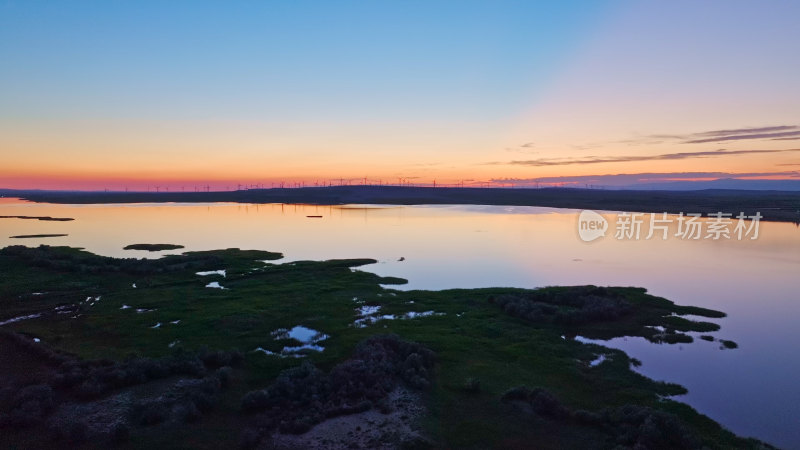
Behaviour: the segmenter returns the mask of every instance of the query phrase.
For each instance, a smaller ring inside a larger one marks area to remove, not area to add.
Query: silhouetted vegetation
[[[73,418],[61,421],[54,421],[49,424],[49,429],[52,439],[59,442],[69,444],[81,444],[88,440],[89,436],[89,428],[85,421],[79,418]]]
[[[157,397],[138,402],[132,408],[132,417],[134,422],[144,426],[155,425],[169,420],[181,423],[189,423],[198,421],[203,413],[210,411],[218,402],[220,392],[226,387],[221,379],[225,372],[217,371],[201,379],[182,379],[167,392]]]
[[[137,274],[147,274],[160,273],[183,270],[194,268],[200,269],[220,264],[222,260],[218,257],[202,253],[192,253],[181,255],[173,255],[154,260],[126,258],[114,258],[101,256],[79,250],[43,245],[37,247],[11,246],[0,249],[0,255],[5,255],[13,257],[24,263],[37,267],[66,271],[89,273],[106,273],[123,272]]]
[[[48,385],[42,383],[37,385],[30,385],[21,389],[11,398],[9,403],[8,412],[0,413],[0,428],[7,427],[27,427],[39,423],[48,413],[52,411],[55,405],[53,389]]]
[[[656,334],[649,338],[650,340],[655,342],[671,344],[684,343],[693,343],[693,338],[687,334],[672,332],[673,331],[669,332]]]
[[[0,219],[14,218],[21,219],[33,220],[48,221],[72,221],[76,219],[72,218],[58,218],[47,216],[30,216],[18,215],[16,216],[0,216]]]
[[[219,351],[211,353],[215,357],[209,358],[202,353],[178,352],[173,355],[159,359],[136,357],[118,363],[109,360],[87,361],[71,359],[60,364],[51,378],[51,385],[55,388],[69,390],[81,399],[92,399],[101,397],[114,390],[168,377],[178,375],[197,377],[205,376],[209,370],[230,364],[237,365],[243,360],[241,353],[235,350],[230,352]],[[230,378],[227,372],[223,377]]]
[[[700,442],[696,435],[692,432],[674,415],[648,407],[633,405],[626,405],[621,407],[603,409],[599,414],[599,424],[605,433],[610,435],[615,446],[636,449],[668,449],[694,449],[701,448]],[[591,413],[581,415],[585,420]]]
[[[130,437],[130,428],[126,422],[119,421],[115,423],[112,427],[109,434],[109,439],[112,444],[118,444],[127,441]]]
[[[359,344],[351,358],[337,365],[327,374],[321,371],[308,362],[303,362],[300,366],[283,371],[272,385],[264,389],[247,393],[242,399],[242,409],[249,413],[261,413],[256,426],[262,433],[276,428],[285,433],[302,433],[326,418],[366,411],[383,402],[387,395],[401,382],[414,389],[424,389],[431,385],[435,355],[428,349],[418,344],[403,340],[394,335],[379,335],[371,337]],[[252,443],[259,434],[249,429],[243,436],[242,441]]]
[[[501,399],[505,401],[519,401],[529,405],[536,414],[547,417],[561,419],[569,417],[570,412],[556,397],[546,390],[538,387],[531,389],[524,386],[520,386],[511,389],[504,393]]]
[[[647,449],[696,449],[701,447],[700,442],[696,435],[685,426],[677,416],[648,407],[629,405],[613,408],[604,408],[597,412],[582,410],[572,410],[566,406],[555,396],[544,388],[538,387],[531,389],[524,386],[509,389],[501,398],[505,402],[519,402],[525,409],[539,416],[553,420],[570,422],[599,429],[609,436],[609,447],[618,448]]]
[[[35,357],[51,369],[44,375],[44,383],[27,385],[19,389],[5,389],[0,392],[0,428],[40,426],[61,403],[93,401],[107,396],[115,391],[174,376],[182,377],[164,393],[128,405],[132,422],[140,425],[153,425],[169,420],[179,423],[194,422],[216,405],[220,393],[231,383],[231,365],[240,365],[244,356],[238,351],[211,351],[203,349],[195,353],[181,352],[159,359],[134,357],[121,362],[106,360],[82,360],[76,356],[54,350],[21,334],[2,331],[0,337],[6,345],[12,345],[19,351]],[[79,444],[95,434],[80,417],[62,416],[47,423],[52,438],[64,443]],[[120,420],[102,433],[109,442],[120,442],[126,440],[130,433],[127,416],[121,416]]]
[[[489,296],[488,301],[510,315],[535,324],[548,325],[561,329],[572,330],[580,328],[583,336],[600,339],[608,339],[619,336],[640,336],[654,343],[676,344],[693,342],[693,337],[683,332],[690,331],[702,332],[717,331],[720,327],[715,323],[690,320],[680,315],[689,314],[712,317],[724,317],[724,313],[697,307],[679,306],[667,300],[647,295],[645,290],[638,288],[599,287],[589,286],[548,287],[530,291],[513,291]]]
[[[699,191],[602,190],[567,188],[468,188],[387,186],[334,186],[330,187],[310,187],[299,189],[256,189],[237,191],[207,192],[78,192],[56,191],[7,191],[8,195],[38,202],[63,203],[130,203],[153,202],[217,202],[318,204],[329,205],[354,204],[405,204],[410,205],[439,204],[531,206],[620,211],[667,213],[693,212],[705,214],[722,211],[737,212],[743,210],[748,216],[760,211],[764,220],[799,222],[800,193],[791,191],[773,191],[712,189]]]
[[[477,393],[481,391],[481,383],[479,379],[471,377],[465,380],[462,386],[462,391],[469,393]]]
[[[507,294],[489,297],[489,302],[500,306],[508,314],[533,322],[541,322],[574,325],[600,321],[614,320],[631,313],[634,309],[620,294],[608,288],[592,286],[575,286],[556,290],[552,289],[538,290],[522,293]]]

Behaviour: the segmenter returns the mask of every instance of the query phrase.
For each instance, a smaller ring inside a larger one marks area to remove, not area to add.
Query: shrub
[[[199,351],[198,356],[205,366],[211,368],[217,368],[225,366],[237,366],[243,361],[244,357],[242,353],[238,350],[226,351],[210,351],[206,348],[204,348]]]
[[[383,409],[388,409],[383,401],[399,382],[404,382],[411,387],[421,389],[430,385],[434,361],[433,352],[415,343],[405,341],[394,335],[370,337],[357,346],[351,358],[337,365],[327,375],[307,361],[296,367],[281,372],[273,384],[265,389],[249,392],[243,396],[241,403],[242,410],[249,413],[262,412],[263,426],[278,426],[281,431],[289,433],[302,433],[325,418],[364,411],[383,403]]]
[[[530,389],[524,386],[509,389],[502,397],[503,400],[510,401],[522,401],[530,405],[535,413],[541,416],[559,419],[569,416],[569,411],[553,394],[541,387]]]
[[[498,295],[489,297],[489,301],[503,309],[507,314],[533,322],[554,323],[571,325],[584,324],[594,322],[615,320],[632,312],[634,308],[624,298],[608,288],[589,286],[574,286],[561,289],[540,290],[531,292]]]
[[[254,428],[246,428],[241,434],[239,440],[239,448],[246,450],[252,449],[257,447],[261,440],[262,434],[258,429]]]
[[[262,390],[247,392],[243,397],[241,403],[241,407],[243,411],[252,413],[253,412],[257,412],[266,409],[269,404],[269,399],[266,391]]]
[[[158,400],[138,404],[135,408],[135,414],[138,419],[138,423],[145,426],[158,424],[164,422],[167,418],[169,414],[169,410],[165,403]]]
[[[50,430],[55,440],[75,444],[79,444],[85,442],[89,436],[89,431],[88,426],[84,422],[77,420],[70,420],[66,421],[61,421],[50,423]]]
[[[45,416],[54,408],[55,404],[53,391],[51,387],[47,385],[29,385],[18,392],[11,400],[9,413],[0,417],[0,427],[8,427],[12,426],[23,427],[31,426],[40,423]]]
[[[190,401],[180,404],[175,407],[174,413],[178,418],[180,420],[185,423],[190,423],[197,422],[201,418],[202,414],[194,402]]]
[[[604,424],[613,437],[617,444],[637,448],[661,448],[692,449],[700,447],[696,437],[676,416],[647,407],[632,405],[626,405],[618,408],[604,410],[602,415]]]
[[[597,425],[601,423],[602,419],[601,415],[597,413],[584,410],[576,410],[572,412],[572,419],[576,422],[580,424],[589,425]]]
[[[469,393],[476,393],[480,392],[481,388],[481,384],[479,379],[470,377],[465,380],[462,386],[462,391]]]
[[[215,372],[215,376],[219,379],[220,385],[222,389],[226,389],[230,384],[231,380],[233,371],[230,366],[225,366],[220,368]]]
[[[525,386],[518,386],[508,389],[501,397],[501,399],[506,401],[521,400],[527,400],[530,394],[531,390]]]
[[[217,256],[199,253],[167,256],[155,260],[128,258],[114,258],[96,255],[85,251],[69,251],[45,245],[34,248],[18,245],[0,248],[0,255],[10,256],[27,264],[67,272],[77,272],[97,274],[102,273],[115,273],[120,272],[138,274],[154,274],[184,270],[191,268],[202,269],[218,266],[223,263],[223,259]]]
[[[126,422],[116,422],[112,427],[109,434],[110,442],[116,444],[124,442],[130,439],[130,430]]]
[[[433,442],[428,439],[420,435],[417,435],[407,438],[400,443],[400,450],[424,450],[431,449],[435,447]]]
[[[615,408],[606,408],[598,412],[579,410],[571,411],[549,392],[541,388],[530,389],[522,385],[508,390],[500,399],[507,401],[523,401],[530,405],[535,414],[556,420],[571,421],[578,424],[597,428],[609,436],[611,443],[610,448],[659,449],[692,449],[699,448],[699,439],[674,415],[647,407],[635,405],[627,405]]]

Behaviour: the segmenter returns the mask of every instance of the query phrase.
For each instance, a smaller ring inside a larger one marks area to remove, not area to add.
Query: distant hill
[[[800,180],[786,180],[738,179],[728,178],[708,181],[680,181],[636,184],[619,187],[609,187],[609,189],[640,190],[657,190],[680,191],[702,190],[715,189],[751,190],[765,191],[763,190],[786,191],[800,191]]]
[[[529,206],[617,211],[688,213],[745,212],[749,215],[760,212],[765,220],[800,222],[800,190],[730,189],[674,190],[646,190],[551,188],[534,189],[526,188],[446,188],[382,186],[341,186],[211,192],[82,192],[50,191],[5,191],[5,195],[17,197],[37,202],[84,204],[99,203],[220,202],[257,203],[301,203],[327,205],[356,204],[430,205],[435,204],[453,204]]]

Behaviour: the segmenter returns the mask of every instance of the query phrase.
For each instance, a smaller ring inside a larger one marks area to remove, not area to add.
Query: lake
[[[657,345],[635,338],[619,339],[603,343],[621,349],[644,363],[637,370],[652,378],[679,383],[690,391],[679,398],[739,434],[752,436],[782,447],[800,448],[800,353],[795,346],[800,340],[800,230],[796,224],[760,222],[758,239],[685,240],[675,237],[676,223],[670,224],[668,239],[643,239],[617,240],[614,236],[615,213],[601,213],[611,223],[607,236],[585,243],[578,235],[579,211],[549,208],[486,206],[389,206],[363,205],[329,206],[269,204],[227,204],[51,205],[0,198],[0,215],[75,217],[70,223],[0,218],[0,246],[50,244],[82,247],[97,254],[120,257],[154,257],[175,252],[122,251],[123,246],[136,243],[172,243],[184,245],[188,251],[235,247],[283,252],[287,260],[373,257],[378,263],[361,269],[408,279],[410,283],[401,289],[434,289],[500,286],[527,287],[578,284],[640,286],[678,303],[723,310],[730,316],[715,321],[723,327],[715,336],[739,343],[738,350],[721,350],[718,343],[696,339],[693,344]],[[67,234],[63,237],[11,240],[10,235]]]

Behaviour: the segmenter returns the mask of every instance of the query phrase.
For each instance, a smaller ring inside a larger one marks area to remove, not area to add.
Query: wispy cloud
[[[679,134],[653,134],[612,142],[631,145],[658,144],[665,141],[679,142],[685,144],[694,144],[746,140],[793,140],[800,139],[800,126],[794,125],[775,125],[777,126],[748,127],[714,130],[693,133]]]
[[[789,138],[800,139],[800,131],[787,131],[785,132],[762,133],[744,134],[740,134],[724,136],[719,136],[707,138],[695,139],[685,141],[685,143],[691,144],[729,141],[742,140],[765,139],[776,139],[781,140]]]
[[[545,158],[526,160],[514,160],[506,162],[490,162],[484,164],[491,165],[517,165],[538,167],[555,166],[596,164],[664,160],[676,160],[702,158],[713,158],[727,156],[734,156],[752,154],[785,153],[800,152],[800,149],[771,149],[749,150],[734,150],[720,149],[711,151],[685,152],[670,153],[655,155],[598,156],[592,156],[580,158]]]
[[[533,150],[536,146],[534,142],[528,142],[521,145],[513,147],[509,147],[505,149],[508,152],[516,153],[531,154],[535,154],[539,152]]]
[[[702,136],[709,137],[717,137],[744,134],[765,133],[769,133],[789,131],[798,129],[798,126],[790,125],[783,125],[779,126],[774,126],[750,128],[744,128],[720,130],[715,130],[697,133],[694,133],[693,136],[702,137]]]

